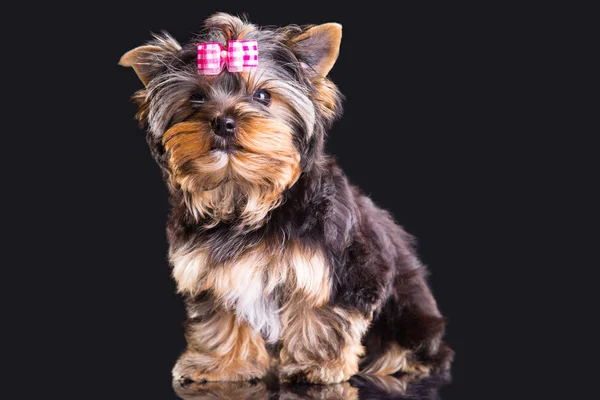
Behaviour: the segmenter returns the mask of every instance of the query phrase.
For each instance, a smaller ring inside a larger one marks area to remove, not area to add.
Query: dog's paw
[[[280,380],[285,383],[308,384],[331,384],[345,382],[356,372],[342,365],[305,366],[301,366],[294,364],[289,364],[281,367],[280,372]]]
[[[207,382],[226,381],[241,381],[245,379],[232,379],[228,376],[211,373],[205,371],[200,368],[196,368],[192,366],[189,366],[183,369],[176,366],[173,371],[173,379],[180,383],[181,386],[185,387],[195,383],[198,384],[202,384]]]
[[[229,373],[223,372],[211,373],[198,369],[189,367],[181,371],[173,371],[173,379],[177,381],[183,388],[192,384],[202,384],[210,382],[221,382],[225,381],[232,382],[242,382],[246,381],[250,383],[256,383],[259,377],[237,373]]]
[[[263,377],[267,370],[267,366],[262,366],[250,361],[245,361],[239,360],[234,363],[230,362],[216,363],[206,363],[206,357],[192,352],[186,352],[179,358],[172,371],[173,379],[177,381],[184,386],[193,383],[199,383],[223,381],[238,382],[245,381],[249,381]]]

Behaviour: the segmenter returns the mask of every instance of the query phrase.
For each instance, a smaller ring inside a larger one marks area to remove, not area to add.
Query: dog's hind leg
[[[394,282],[393,292],[376,315],[372,324],[363,341],[367,352],[366,357],[361,360],[360,372],[365,374],[386,375],[400,372],[418,375],[427,375],[431,372],[448,370],[454,353],[441,339],[445,329],[445,322],[438,309],[435,301],[425,281],[425,271],[423,267],[398,274]]]

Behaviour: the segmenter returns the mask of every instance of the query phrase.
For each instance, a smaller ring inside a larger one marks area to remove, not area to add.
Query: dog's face
[[[334,84],[325,77],[337,58],[341,37],[341,25],[327,24],[305,29],[290,27],[273,30],[261,29],[228,14],[217,14],[206,21],[206,30],[183,48],[172,38],[166,35],[158,37],[149,44],[130,51],[121,58],[120,65],[132,66],[146,87],[133,96],[139,105],[138,118],[148,130],[148,140],[155,157],[165,172],[170,190],[179,191],[192,215],[210,225],[237,219],[240,226],[253,227],[260,226],[268,212],[281,203],[283,192],[294,184],[304,170],[312,168],[322,155],[324,132],[340,112],[340,96]],[[256,40],[258,44],[259,66],[247,72],[228,72],[226,67],[217,75],[205,76],[197,72],[197,43],[218,41],[224,47],[229,40]]]

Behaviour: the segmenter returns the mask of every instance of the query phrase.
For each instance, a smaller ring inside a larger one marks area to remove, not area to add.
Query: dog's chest
[[[296,243],[290,243],[280,252],[265,251],[264,247],[258,246],[225,263],[213,263],[205,249],[181,249],[170,253],[170,259],[173,266],[173,275],[177,283],[179,292],[195,295],[204,291],[212,291],[216,300],[224,309],[235,313],[240,321],[246,321],[255,329],[262,332],[267,341],[274,342],[278,340],[282,328],[279,317],[281,309],[293,307],[296,302],[309,306],[320,306],[329,300],[331,288],[329,267],[320,248],[309,248]]]

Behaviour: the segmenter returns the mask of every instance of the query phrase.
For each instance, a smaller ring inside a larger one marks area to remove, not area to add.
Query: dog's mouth
[[[229,140],[223,138],[217,137],[213,137],[211,140],[211,148],[210,146],[211,151],[218,151],[228,153],[228,154],[241,151],[243,150],[242,146],[236,144]]]
[[[242,151],[244,149],[240,146],[234,145],[229,145],[225,146],[215,146],[211,147],[211,151],[215,151],[222,152],[229,154],[236,152]]]

